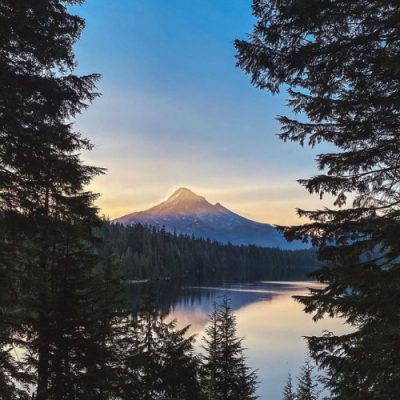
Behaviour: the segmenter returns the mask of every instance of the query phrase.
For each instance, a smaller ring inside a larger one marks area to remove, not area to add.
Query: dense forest
[[[101,251],[113,252],[123,270],[125,277],[130,280],[143,279],[170,279],[196,283],[229,280],[245,281],[254,280],[278,280],[305,279],[308,273],[316,269],[318,265],[315,250],[301,250],[291,251],[274,248],[263,248],[255,246],[240,246],[226,245],[210,240],[184,235],[180,235],[169,233],[164,230],[140,225],[126,226],[119,224],[106,223],[96,231],[102,243]]]

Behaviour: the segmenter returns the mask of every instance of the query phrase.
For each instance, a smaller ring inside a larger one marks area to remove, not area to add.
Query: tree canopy
[[[205,398],[216,400],[254,400],[258,398],[255,394],[257,386],[257,377],[255,371],[252,371],[247,365],[241,338],[237,337],[236,328],[236,318],[232,311],[230,304],[230,300],[224,295],[220,304],[214,304],[214,309],[209,317],[209,325],[206,332],[202,370],[201,372],[203,389]]]
[[[332,378],[326,381],[336,399],[398,398],[400,390],[400,358],[393,350],[400,344],[400,275],[399,262],[400,248],[398,240],[400,229],[399,155],[400,151],[400,70],[399,65],[400,43],[400,6],[398,1],[292,0],[253,0],[253,12],[257,20],[248,40],[236,40],[238,66],[251,76],[252,84],[275,94],[284,88],[289,97],[288,104],[293,114],[277,117],[281,124],[280,138],[313,147],[325,141],[331,150],[317,156],[318,175],[299,181],[310,193],[331,194],[335,199],[332,207],[319,210],[298,210],[299,215],[307,217],[311,221],[301,226],[286,229],[287,238],[311,239],[319,248],[319,256],[325,266],[313,275],[327,287],[313,291],[310,296],[298,298],[317,320],[327,314],[341,316],[354,327],[353,333],[343,336],[332,334],[310,338],[309,343],[313,357],[329,371]]]
[[[96,195],[87,190],[86,186],[93,177],[104,172],[101,168],[86,165],[81,158],[81,152],[92,148],[92,144],[73,127],[73,119],[97,97],[95,85],[100,75],[80,76],[73,72],[76,66],[73,48],[85,25],[82,18],[70,12],[70,6],[82,2],[71,0],[16,1],[5,0],[0,2],[0,224],[1,235],[0,256],[2,277],[7,283],[2,289],[7,293],[1,297],[1,351],[16,348],[24,355],[11,363],[8,352],[2,367],[8,368],[0,380],[7,376],[9,381],[1,384],[13,390],[6,396],[19,396],[22,400],[34,387],[36,400],[82,398],[86,389],[94,389],[81,383],[86,371],[90,370],[92,360],[86,357],[89,347],[99,344],[92,335],[98,322],[91,318],[95,297],[91,284],[97,262],[93,247],[94,240],[92,229],[100,222],[94,202]]]

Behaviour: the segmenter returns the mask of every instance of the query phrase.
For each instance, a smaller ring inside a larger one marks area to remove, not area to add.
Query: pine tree
[[[128,332],[127,325],[129,314],[126,289],[121,283],[122,275],[121,266],[114,253],[108,251],[107,244],[101,243],[99,256],[100,260],[96,267],[95,275],[91,278],[92,310],[89,320],[89,327],[87,348],[88,370],[85,374],[82,386],[85,399],[104,400],[116,398],[120,393],[120,386],[123,381],[121,377],[124,375],[123,362],[125,355],[125,343]]]
[[[400,50],[400,11],[398,1],[364,0],[347,1],[341,0],[275,1],[253,0],[253,11],[257,21],[250,39],[236,41],[239,67],[251,75],[253,85],[276,94],[283,86],[290,96],[289,105],[295,113],[302,113],[308,120],[285,116],[278,117],[282,127],[280,138],[313,146],[323,142],[330,144],[329,150],[316,158],[321,173],[309,179],[299,181],[310,193],[331,194],[335,200],[331,208],[313,211],[299,210],[299,215],[308,217],[311,222],[286,230],[287,237],[306,240],[311,237],[314,245],[319,247],[319,256],[325,265],[312,276],[326,285],[299,299],[316,320],[326,315],[343,317],[353,328],[351,333],[342,336],[331,333],[309,339],[311,355],[328,373],[327,383],[334,399],[398,399],[400,394],[400,357],[395,350],[400,344],[400,272],[399,263],[400,247],[398,239],[400,230],[399,194],[400,76],[398,57]]]
[[[83,398],[81,380],[91,361],[85,356],[90,342],[90,312],[94,298],[90,292],[90,283],[97,260],[93,251],[92,229],[99,221],[94,203],[96,195],[84,189],[93,176],[103,173],[101,169],[82,164],[80,152],[92,149],[90,142],[73,129],[72,119],[85,108],[97,95],[94,90],[98,75],[78,76],[73,73],[75,65],[73,46],[84,26],[84,19],[69,13],[69,6],[81,2],[72,0],[17,1],[5,0],[0,3],[1,58],[0,63],[0,224],[2,228],[2,250],[16,254],[9,277],[15,292],[15,305],[20,311],[19,320],[7,320],[12,327],[3,327],[4,332],[12,332],[8,340],[12,345],[18,338],[18,346],[26,353],[19,366],[22,371],[30,369],[35,375],[36,400]]]
[[[243,353],[242,340],[236,336],[236,321],[227,297],[225,295],[220,305],[215,305],[214,310],[210,315],[209,326],[206,331],[205,346],[204,348],[205,352],[202,369],[202,385],[204,389],[206,398],[214,400],[236,400],[257,399],[255,394],[257,383],[256,373],[247,367],[245,357]]]
[[[198,358],[194,353],[193,349],[194,337],[187,334],[189,327],[188,325],[182,329],[177,329],[175,320],[163,326],[162,334],[161,338],[162,342],[161,349],[162,360],[161,379],[162,384],[161,391],[165,399],[188,400],[195,400],[200,398],[200,388],[198,378]]]
[[[18,305],[19,289],[16,279],[18,275],[16,271],[15,252],[10,251],[12,247],[0,240],[0,285],[1,289],[0,294],[0,399],[21,400],[27,399],[29,395],[28,385],[33,383],[33,377],[25,367],[16,353],[18,346],[18,340],[13,333],[13,328],[20,325],[20,313]],[[4,225],[0,227],[3,238]]]
[[[313,380],[313,368],[308,360],[302,368],[301,373],[298,379],[298,386],[296,396],[296,400],[318,400],[317,388],[317,384]]]
[[[217,385],[219,373],[219,360],[218,345],[219,339],[218,322],[217,305],[214,303],[214,311],[209,316],[209,323],[206,332],[207,337],[203,338],[205,344],[204,348],[205,352],[201,373],[203,391],[207,400],[212,400],[217,394]]]
[[[95,346],[95,353],[99,355],[102,349],[95,334],[95,328],[98,324],[94,310],[94,305],[99,296],[92,290],[91,283],[94,278],[93,271],[98,261],[86,244],[80,243],[81,233],[76,232],[76,227],[66,226],[62,229],[65,242],[65,247],[58,243],[54,248],[54,262],[51,271],[51,283],[50,290],[47,294],[47,299],[51,302],[47,307],[48,313],[48,330],[45,334],[49,348],[46,356],[48,361],[46,398],[51,399],[64,400],[72,398],[83,399],[89,398],[90,390],[98,391],[99,387],[91,387],[86,384],[86,376],[96,362],[95,358],[90,357],[91,349]],[[40,336],[38,334],[36,339],[27,342],[30,353],[39,355]],[[32,335],[41,330],[37,320],[32,319]],[[32,309],[41,310],[42,306],[41,302],[37,302]],[[35,300],[35,291],[30,299]]]
[[[166,322],[162,314],[156,309],[153,288],[149,287],[143,297],[143,306],[137,315],[132,317],[129,329],[125,338],[125,352],[122,383],[122,399],[131,400],[131,399],[150,400],[156,399],[197,400],[201,394],[197,378],[198,362],[193,350],[194,336],[186,336],[188,327],[178,330],[175,321]]]
[[[7,322],[8,322],[9,315],[6,316],[2,309],[4,305],[1,305],[0,310],[0,400],[22,400],[29,399],[29,385],[33,380],[29,370],[25,369],[15,353],[17,351],[14,345],[15,341],[12,337],[12,332],[10,332],[10,327]],[[8,294],[7,290],[3,291]],[[4,285],[3,289],[7,289]]]
[[[296,400],[296,396],[293,389],[292,378],[290,373],[289,375],[286,384],[284,388],[283,395],[283,400]]]

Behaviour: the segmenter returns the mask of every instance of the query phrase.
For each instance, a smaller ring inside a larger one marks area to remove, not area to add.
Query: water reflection
[[[293,300],[292,295],[307,294],[307,287],[316,285],[309,282],[260,282],[245,284],[225,284],[220,286],[196,287],[184,287],[170,307],[169,318],[177,318],[179,326],[191,325],[190,333],[198,334],[197,347],[201,352],[201,341],[213,303],[224,294],[229,294],[237,318],[238,334],[245,338],[244,344],[247,349],[248,364],[257,369],[260,380],[259,393],[260,399],[271,400],[279,400],[289,371],[294,375],[298,374],[299,368],[303,363],[307,353],[306,346],[303,336],[319,335],[325,330],[334,331],[338,333],[344,333],[348,330],[339,319],[327,319],[314,324],[310,316],[303,313],[302,306]]]

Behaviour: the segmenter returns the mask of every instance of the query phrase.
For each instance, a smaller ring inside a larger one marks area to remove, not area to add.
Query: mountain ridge
[[[276,247],[284,249],[299,249],[307,247],[300,242],[288,242],[278,230],[272,225],[251,220],[233,212],[219,203],[213,204],[207,201],[205,197],[199,195],[187,188],[181,187],[164,201],[146,210],[130,213],[114,220],[111,222],[129,225],[137,223],[159,227],[164,227],[167,231],[193,235],[197,237],[207,238],[223,243],[231,243],[237,245],[257,245],[263,247]]]

